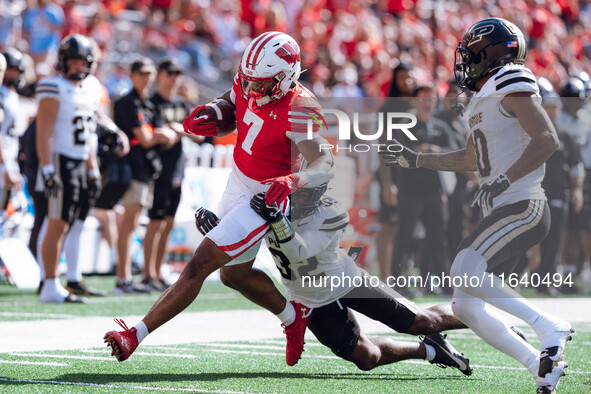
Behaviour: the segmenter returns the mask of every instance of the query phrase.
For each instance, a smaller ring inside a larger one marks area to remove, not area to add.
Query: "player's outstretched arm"
[[[322,146],[327,146],[328,142],[322,137],[317,135],[313,139],[301,141],[297,143],[297,147],[309,164],[305,169],[295,174],[299,179],[299,186],[307,185],[311,187],[317,186],[326,182],[334,177],[333,166],[334,168],[334,159],[330,149],[322,149]]]
[[[418,153],[407,147],[397,142],[403,148],[398,152],[379,152],[385,162],[386,166],[396,166],[404,168],[424,168],[443,171],[464,172],[477,171],[475,148],[470,137],[464,149],[441,153]]]
[[[530,92],[516,92],[507,95],[502,101],[502,105],[504,109],[517,118],[521,126],[531,139],[521,156],[506,172],[507,177],[511,183],[516,181],[541,166],[559,146],[558,136],[554,127],[546,112],[541,105],[541,99]]]

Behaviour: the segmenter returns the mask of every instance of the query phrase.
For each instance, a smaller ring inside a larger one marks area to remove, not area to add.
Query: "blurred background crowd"
[[[278,30],[292,35],[300,45],[304,72],[299,79],[319,97],[425,97],[430,101],[406,101],[407,108],[425,115],[418,125],[425,129],[420,150],[433,151],[463,147],[467,137],[465,124],[451,108],[452,100],[436,100],[447,96],[455,98],[460,92],[454,84],[454,50],[466,29],[478,20],[490,16],[506,18],[521,28],[528,43],[527,65],[537,76],[547,78],[548,89],[570,97],[572,105],[552,102],[559,107],[555,120],[565,134],[576,133],[575,149],[578,159],[567,165],[574,167],[581,165],[591,171],[591,157],[584,151],[591,143],[590,103],[591,45],[591,0],[254,0],[108,0],[96,1],[0,0],[0,51],[15,47],[24,54],[26,84],[18,89],[23,98],[34,96],[34,84],[42,77],[54,75],[59,41],[68,34],[80,33],[94,39],[100,49],[96,74],[107,90],[106,107],[131,89],[130,64],[141,55],[155,60],[175,59],[183,69],[178,93],[194,107],[229,90],[243,51],[253,38],[265,31]],[[412,181],[393,171],[357,159],[356,203],[350,212],[358,241],[367,235],[367,245],[377,246],[377,253],[366,255],[367,263],[382,276],[404,273],[416,269],[447,272],[440,256],[452,256],[461,237],[478,215],[469,208],[475,178],[468,175],[449,181],[436,174],[424,174],[424,182],[416,182],[422,175],[414,174]],[[582,224],[573,230],[567,250],[556,253],[547,272],[556,272],[557,267],[583,278],[591,271],[591,178],[580,173],[567,186],[561,185],[568,193],[555,198],[573,212],[589,211]],[[535,271],[541,264],[541,252],[532,252],[521,265]],[[380,185],[377,207],[365,194],[370,183]],[[566,220],[554,237],[559,246],[568,226]],[[579,192],[584,194],[585,205],[577,200]],[[397,232],[399,225],[414,231]],[[433,137],[432,126],[441,131]],[[383,103],[375,101],[377,109]]]
[[[400,62],[414,65],[414,73],[418,83],[435,82],[442,94],[453,76],[454,49],[465,30],[476,21],[491,15],[511,20],[523,30],[528,43],[527,65],[536,75],[546,77],[556,86],[566,82],[568,75],[581,71],[591,72],[591,2],[587,0],[450,1],[446,0],[190,0],[109,0],[95,1],[1,0],[0,5],[0,47],[14,47],[30,55],[34,61],[27,75],[29,82],[52,71],[60,38],[73,33],[81,33],[95,39],[103,53],[99,74],[108,86],[111,95],[117,95],[126,83],[117,83],[124,72],[117,67],[131,63],[131,53],[141,52],[154,57],[173,56],[188,68],[197,72],[194,76],[205,85],[215,87],[219,79],[231,80],[238,60],[250,40],[265,31],[278,30],[292,35],[300,44],[305,72],[302,76],[319,96],[357,95],[380,97],[387,94],[393,67]]]

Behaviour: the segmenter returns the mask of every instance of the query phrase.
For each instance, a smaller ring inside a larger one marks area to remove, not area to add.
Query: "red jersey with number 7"
[[[247,101],[242,97],[237,75],[233,83],[231,98],[236,106],[237,132],[237,142],[233,155],[235,164],[242,173],[253,180],[260,181],[286,175],[297,171],[300,165],[300,156],[296,144],[308,138],[308,120],[311,119],[313,135],[316,135],[325,124],[322,117],[320,105],[313,94],[299,83],[280,100],[258,108],[254,111],[249,110]]]

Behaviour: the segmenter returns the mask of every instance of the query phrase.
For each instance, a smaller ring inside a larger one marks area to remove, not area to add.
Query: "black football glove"
[[[201,206],[195,213],[195,224],[199,232],[204,236],[210,231],[217,226],[220,220],[214,213],[208,210]]]
[[[276,203],[270,204],[266,204],[266,193],[258,193],[252,197],[250,204],[251,208],[268,223],[270,224],[272,230],[275,235],[278,242],[282,243],[290,241],[293,237],[294,233],[290,223]]]
[[[102,188],[102,181],[100,177],[90,177],[89,175],[87,183],[88,195],[88,196],[90,200],[94,201],[97,199],[101,192]]]
[[[265,200],[265,193],[258,193],[252,197],[250,203],[250,207],[266,221],[266,222],[271,224],[280,221],[284,216],[281,210],[276,203],[271,204],[267,204]]]
[[[44,188],[45,194],[47,198],[53,197],[53,198],[57,197],[58,193],[63,190],[63,186],[60,179],[56,176],[55,172],[50,172],[43,175],[44,183]]]
[[[493,199],[502,193],[509,188],[511,184],[509,180],[505,174],[501,174],[496,180],[487,184],[482,185],[476,194],[471,206],[478,204],[481,208],[486,215],[491,212],[493,208]]]
[[[400,146],[401,150],[400,152],[395,152],[385,151],[379,152],[382,157],[385,161],[387,166],[396,166],[404,168],[414,169],[418,167],[417,164],[418,153],[394,140],[393,141],[394,143]]]

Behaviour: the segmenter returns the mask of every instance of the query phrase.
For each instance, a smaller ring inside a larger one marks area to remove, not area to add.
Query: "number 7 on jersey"
[[[250,155],[252,155],[252,147],[254,142],[261,130],[263,126],[264,120],[254,113],[247,109],[243,118],[244,123],[250,126],[247,134],[241,145],[242,149]]]

